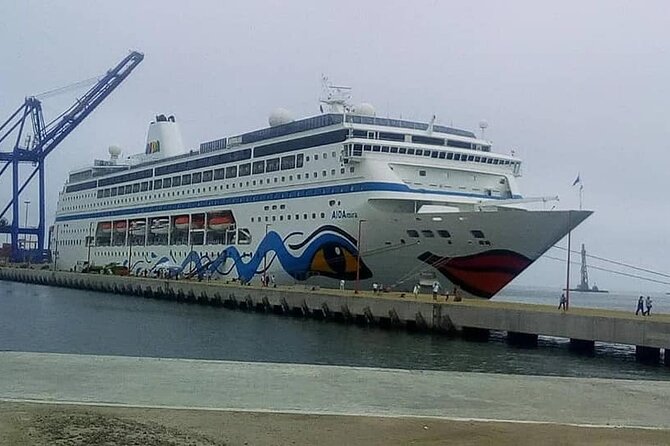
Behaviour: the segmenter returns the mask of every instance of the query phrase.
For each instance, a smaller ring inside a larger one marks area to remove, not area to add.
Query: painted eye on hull
[[[355,253],[351,252],[347,247],[337,243],[326,243],[317,250],[310,263],[310,275],[320,275],[335,279],[348,280],[355,280],[357,260]],[[366,279],[372,277],[372,274],[368,267],[361,261],[360,264],[360,279]]]

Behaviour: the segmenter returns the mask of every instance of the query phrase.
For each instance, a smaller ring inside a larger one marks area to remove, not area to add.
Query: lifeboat
[[[125,233],[127,226],[127,222],[123,221],[119,221],[121,222],[116,222],[114,225],[115,232],[118,233]]]
[[[152,220],[150,232],[154,234],[158,234],[163,235],[167,234],[169,231],[169,218],[158,218],[153,220]]]
[[[226,215],[216,216],[209,218],[208,225],[211,230],[218,231],[224,231],[232,227],[235,222],[231,214]]]
[[[111,233],[112,224],[109,222],[98,223],[98,232],[102,233],[103,234],[107,234]]]
[[[187,230],[189,226],[189,217],[187,216],[180,216],[175,218],[174,223],[175,228],[179,230]]]
[[[130,223],[130,227],[129,231],[132,236],[144,236],[146,233],[146,223],[143,221],[136,221]]]

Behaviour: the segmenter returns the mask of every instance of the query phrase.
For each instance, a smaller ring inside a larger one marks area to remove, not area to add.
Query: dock
[[[424,294],[416,298],[410,293],[397,292],[374,294],[370,292],[355,294],[350,290],[319,289],[302,285],[274,287],[243,286],[238,283],[226,283],[222,281],[171,280],[128,276],[77,273],[25,268],[0,267],[0,280],[13,281],[72,288],[204,304],[242,310],[369,325],[410,330],[458,333],[467,339],[485,342],[492,331],[504,332],[510,344],[526,347],[536,347],[539,335],[569,339],[571,348],[576,351],[590,353],[594,351],[596,342],[635,346],[637,360],[648,363],[659,363],[662,357],[666,366],[670,366],[670,315],[636,316],[631,313],[612,310],[573,308],[566,312],[558,310],[553,306],[468,299],[456,302],[443,296],[437,298]]]

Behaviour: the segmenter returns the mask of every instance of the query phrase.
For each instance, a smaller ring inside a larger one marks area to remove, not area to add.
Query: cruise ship
[[[56,217],[49,236],[55,270],[75,270],[88,266],[117,265],[132,274],[153,275],[168,273],[189,278],[209,278],[254,283],[272,275],[276,284],[303,283],[308,286],[370,288],[374,282],[385,289],[410,290],[417,284],[429,285],[438,282],[444,290],[457,289],[467,295],[490,299],[591,213],[586,210],[529,210],[518,186],[522,162],[516,155],[492,152],[491,143],[473,132],[435,123],[377,117],[371,104],[350,105],[350,89],[327,84],[321,102],[321,114],[296,121],[282,108],[272,113],[266,128],[201,143],[198,150],[185,150],[175,117],[160,115],[150,124],[144,153],[122,157],[119,147],[109,147],[109,160],[95,160],[92,166],[72,171],[59,195]]]

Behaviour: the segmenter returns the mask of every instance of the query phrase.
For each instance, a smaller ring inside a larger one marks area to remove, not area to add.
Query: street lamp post
[[[264,260],[263,258],[264,263],[263,280],[263,284],[261,285],[265,286],[267,283],[267,252],[264,252]],[[265,226],[265,235],[264,239],[265,243],[266,243],[268,233],[268,229],[271,225],[270,223],[266,223]]]
[[[27,230],[28,224],[29,206],[31,202],[27,199],[24,203],[26,208],[25,213],[25,219],[24,228],[26,228]],[[28,249],[28,235],[24,233],[24,249]]]
[[[362,230],[362,223],[368,221],[361,218],[358,222],[358,232],[357,245],[356,268],[356,275],[355,290],[355,294],[358,294],[360,289],[360,263],[362,243],[361,244]]]

